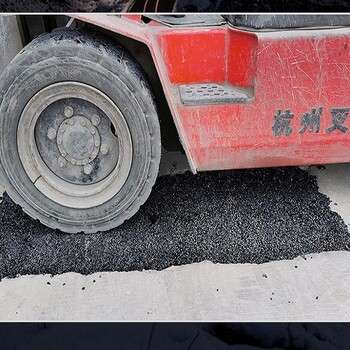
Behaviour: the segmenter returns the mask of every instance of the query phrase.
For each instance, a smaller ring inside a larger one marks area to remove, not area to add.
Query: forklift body
[[[110,16],[106,15],[78,15],[79,19],[143,42],[148,46],[153,58],[182,143],[188,157],[193,172],[209,170],[333,163],[350,161],[349,145],[350,103],[348,92],[350,87],[350,32],[348,16],[326,16],[317,20],[317,16],[295,16],[293,20],[284,25],[287,15],[281,23],[274,23],[269,15],[265,22],[258,22],[259,16],[247,16],[248,27],[241,17],[234,19],[239,26],[234,26],[219,16],[184,16],[178,21],[172,17],[153,16],[151,22],[145,23],[139,15]],[[305,27],[299,28],[299,22]],[[258,23],[258,28],[254,27],[254,23]]]

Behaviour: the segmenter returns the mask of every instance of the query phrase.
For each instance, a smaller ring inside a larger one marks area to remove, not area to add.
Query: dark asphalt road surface
[[[162,177],[158,179],[150,198],[133,218],[118,228],[107,232],[87,235],[81,234],[71,235],[50,229],[30,218],[5,195],[0,207],[0,278],[28,274],[58,274],[71,271],[88,274],[100,271],[123,271],[149,269],[161,270],[170,266],[209,260],[216,263],[259,263],[283,259],[292,259],[300,255],[325,251],[350,250],[350,236],[346,226],[340,216],[329,208],[330,199],[318,191],[316,178],[297,168],[272,168],[267,169],[212,172]]]

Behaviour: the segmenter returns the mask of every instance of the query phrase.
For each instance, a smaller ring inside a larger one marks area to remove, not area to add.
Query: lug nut
[[[69,124],[70,126],[74,125],[74,120],[72,119],[69,120]]]
[[[66,155],[67,155],[65,151],[62,151],[61,154],[64,158]]]
[[[93,115],[91,119],[91,121],[92,125],[96,126],[99,125],[100,121],[100,117],[97,115]]]
[[[85,120],[81,120],[81,125],[84,126],[86,125],[86,121]]]
[[[97,147],[101,144],[100,143],[97,139],[94,144],[95,144],[96,148]]]
[[[50,140],[54,140],[56,138],[56,134],[57,134],[55,129],[53,128],[49,128],[48,133],[47,135]]]
[[[91,128],[90,130],[92,135],[94,135],[96,132],[95,128]]]
[[[76,164],[76,160],[72,159],[71,162],[71,164],[75,165]]]
[[[92,167],[90,164],[88,164],[84,166],[84,173],[87,175],[89,175],[92,171],[93,168]]]
[[[74,109],[72,107],[68,106],[67,106],[64,111],[64,114],[66,118],[68,118],[72,117],[74,113]]]
[[[66,160],[64,158],[60,157],[58,160],[58,164],[60,168],[61,166],[61,168],[65,166],[66,164]]]
[[[100,150],[102,154],[102,155],[106,155],[108,153],[109,149],[107,145],[108,144],[102,144],[100,148]]]
[[[84,159],[83,161],[83,165],[87,165],[88,163],[88,159]]]

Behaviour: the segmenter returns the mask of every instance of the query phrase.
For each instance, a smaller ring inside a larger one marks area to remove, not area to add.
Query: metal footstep
[[[247,103],[253,97],[250,91],[237,88],[231,86],[209,83],[203,84],[179,85],[180,98],[184,105],[192,105],[215,104]]]

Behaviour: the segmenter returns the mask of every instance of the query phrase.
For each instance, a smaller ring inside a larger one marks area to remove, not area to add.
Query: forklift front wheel
[[[73,30],[58,30],[50,34],[45,34],[34,40],[18,54],[0,78],[0,90],[3,94],[0,107],[0,143],[1,175],[9,195],[17,203],[30,215],[48,226],[67,232],[93,232],[111,229],[119,225],[132,216],[146,200],[157,177],[160,158],[160,131],[156,107],[148,85],[142,71],[132,58],[121,48],[109,40],[92,33]]]

